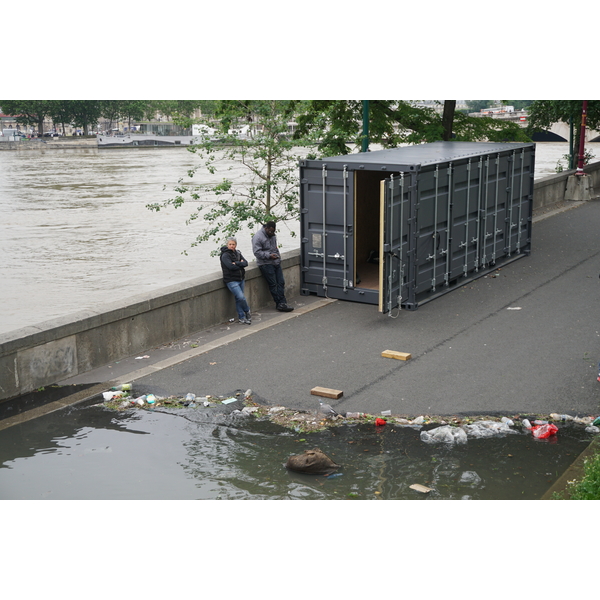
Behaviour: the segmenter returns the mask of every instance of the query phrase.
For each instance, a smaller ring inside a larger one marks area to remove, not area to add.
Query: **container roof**
[[[460,142],[456,141],[440,142],[407,146],[370,152],[362,152],[353,154],[323,158],[321,162],[336,162],[369,164],[408,165],[420,165],[430,163],[445,163],[454,160],[498,152],[509,151],[535,145],[531,143],[470,142]]]

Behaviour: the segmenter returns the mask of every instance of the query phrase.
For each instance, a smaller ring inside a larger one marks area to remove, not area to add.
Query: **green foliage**
[[[467,100],[466,103],[468,112],[479,112],[483,109],[487,108],[493,105],[494,102],[490,100]]]
[[[591,159],[595,158],[595,154],[585,148],[584,153],[584,159],[583,164],[584,166],[590,163]],[[558,173],[563,172],[564,168],[562,163],[560,159],[559,159],[555,168],[555,171]],[[562,160],[566,160],[566,167],[568,170],[570,164],[571,156],[570,154],[563,154]]]
[[[360,147],[362,139],[362,100],[346,101],[342,100],[326,101],[307,101],[303,111],[297,116],[298,126],[296,135],[309,137],[313,139],[321,156],[347,154]],[[372,100],[369,104],[369,134],[370,142],[381,145],[385,148],[395,147],[401,144],[412,144],[432,142],[443,139],[442,116],[432,108],[416,106],[408,101]],[[456,112],[454,116],[453,129],[454,139],[458,141],[528,141],[529,137],[517,123],[502,121],[488,117],[469,117],[466,113]]]
[[[297,115],[298,127],[295,134],[298,138],[307,137],[313,140],[320,156],[345,155],[362,146],[362,117],[363,105],[361,100],[319,100],[306,102]],[[420,143],[442,139],[443,130],[440,116],[432,108],[413,106],[410,102],[383,100],[370,100],[369,105],[369,138],[371,143],[379,144],[386,148],[395,147],[404,143]]]
[[[531,132],[541,131],[548,128],[554,123],[560,121],[568,124],[572,117],[575,127],[580,127],[581,123],[582,107],[583,102],[580,100],[536,100],[531,103],[528,110],[528,127]],[[592,129],[597,129],[600,125],[600,100],[588,101],[586,121],[586,126]]]
[[[203,161],[198,167],[189,170],[186,177],[180,179],[175,190],[176,196],[161,203],[148,204],[147,208],[157,211],[170,206],[178,208],[190,201],[194,207],[187,221],[188,226],[198,220],[202,228],[191,247],[210,240],[218,247],[223,240],[245,228],[251,229],[271,219],[278,221],[297,221],[299,213],[298,180],[298,148],[307,144],[308,140],[290,139],[288,122],[292,120],[297,103],[293,101],[254,101],[220,101],[215,108],[215,121],[205,122],[206,126],[217,126],[217,131],[207,130],[199,143],[188,148]],[[195,185],[194,177],[199,171],[209,175],[220,175],[219,181]],[[237,167],[241,168],[244,175],[230,173]],[[216,247],[212,255],[219,253]]]
[[[566,493],[571,500],[600,500],[600,451],[584,459],[584,473],[581,479],[568,482]],[[554,494],[552,499],[564,499],[564,495]]]
[[[43,100],[0,100],[0,106],[3,113],[16,116],[17,123],[28,125],[37,125],[39,133],[43,133],[43,122],[46,117],[51,116],[54,109],[53,101]]]
[[[456,113],[454,123],[454,139],[458,141],[524,142],[531,141],[526,131],[515,122],[509,121],[504,121],[490,117],[470,117],[462,113]]]
[[[125,120],[138,121],[151,118],[157,113],[173,119],[176,123],[185,125],[195,110],[201,106],[202,101],[182,100],[157,101],[141,100],[0,100],[0,106],[5,114],[17,115],[17,122],[28,125],[36,125],[41,133],[44,119],[48,117],[52,119],[55,124],[70,124],[81,127],[86,131],[90,127],[96,125],[99,119],[103,117],[111,121]],[[206,106],[211,107],[210,101]]]

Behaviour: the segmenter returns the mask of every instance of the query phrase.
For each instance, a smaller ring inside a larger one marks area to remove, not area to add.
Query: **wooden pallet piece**
[[[311,389],[311,394],[328,398],[337,399],[343,395],[343,391],[327,388],[317,386]]]
[[[401,352],[389,350],[384,350],[381,355],[383,357],[397,359],[406,361],[413,357],[410,353]]]

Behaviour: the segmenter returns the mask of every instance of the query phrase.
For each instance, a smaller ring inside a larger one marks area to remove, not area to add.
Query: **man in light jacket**
[[[266,280],[277,310],[283,312],[289,312],[294,309],[288,306],[286,300],[284,291],[285,283],[283,273],[281,266],[281,258],[275,234],[277,224],[273,221],[269,221],[252,237],[252,249],[261,273]]]

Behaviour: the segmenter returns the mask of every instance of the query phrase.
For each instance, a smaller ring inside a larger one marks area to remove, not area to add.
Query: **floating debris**
[[[306,451],[299,455],[291,456],[285,464],[286,469],[297,472],[310,474],[329,475],[341,466],[337,464],[319,448]]]
[[[432,488],[419,484],[413,484],[409,486],[409,488],[417,491],[423,493],[428,493],[432,491]]]
[[[444,425],[427,431],[421,431],[420,438],[423,442],[432,444],[436,443],[459,444],[467,444],[467,434],[465,430],[459,427],[453,427],[448,425]]]

